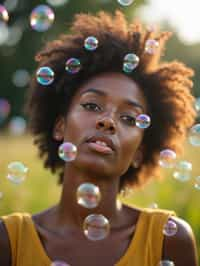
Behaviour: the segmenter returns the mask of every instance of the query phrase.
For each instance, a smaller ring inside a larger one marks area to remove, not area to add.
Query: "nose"
[[[116,132],[116,126],[114,120],[110,117],[102,117],[104,118],[99,118],[96,123],[96,129],[105,131],[109,131],[112,135],[113,134]]]

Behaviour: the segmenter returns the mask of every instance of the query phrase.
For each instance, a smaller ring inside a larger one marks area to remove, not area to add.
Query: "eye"
[[[127,124],[131,126],[135,126],[135,119],[136,121],[135,117],[128,115],[125,115],[121,116],[121,119]]]
[[[82,107],[89,111],[95,111],[96,112],[101,110],[101,109],[97,104],[90,102],[86,103],[80,105],[82,106],[84,106]]]

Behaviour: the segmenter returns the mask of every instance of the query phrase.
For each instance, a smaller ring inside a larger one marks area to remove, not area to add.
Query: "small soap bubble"
[[[90,36],[86,38],[84,42],[84,46],[86,50],[91,51],[93,51],[97,49],[98,45],[98,40],[97,38],[93,36]]]
[[[0,22],[4,22],[4,23],[8,22],[9,18],[8,12],[6,8],[2,5],[0,3]]]
[[[95,185],[91,183],[84,183],[80,185],[77,190],[77,203],[86,208],[93,208],[97,207],[100,201],[101,197],[100,190],[98,189],[100,188]]]
[[[84,221],[83,226],[84,233],[86,237],[90,240],[95,241],[105,239],[108,235],[110,230],[110,226],[109,222],[107,218],[100,214],[92,214],[88,216],[87,216]]]
[[[172,261],[167,260],[163,260],[159,262],[158,266],[175,266],[174,262]]]
[[[200,124],[197,124],[195,125],[190,129],[189,134],[189,140],[190,144],[196,147],[200,147]]]
[[[80,59],[75,58],[71,58],[67,60],[66,63],[65,68],[67,72],[71,74],[75,74],[79,72],[81,68],[81,64],[79,60]]]
[[[159,165],[164,168],[173,168],[175,166],[176,160],[176,154],[173,150],[169,149],[165,149],[160,152]]]
[[[23,87],[27,86],[30,80],[30,76],[29,72],[25,69],[20,69],[16,71],[15,71],[12,77],[12,80],[15,86],[18,87]]]
[[[47,0],[47,3],[55,7],[59,7],[69,2],[69,0]]]
[[[7,178],[12,182],[16,184],[19,184],[23,182],[26,178],[28,170],[28,168],[21,162],[15,161],[17,162],[13,162],[9,163],[8,167],[8,171]]]
[[[10,112],[11,108],[11,107],[9,103],[6,99],[2,98],[0,98],[0,124],[5,121],[5,120],[8,116]]]
[[[40,5],[36,7],[32,10],[30,17],[30,24],[33,29],[39,32],[43,32],[48,30],[52,25],[54,21],[55,17],[53,10],[48,6],[46,5]]]
[[[36,75],[36,76],[38,83],[44,86],[47,86],[51,84],[54,80],[54,71],[49,67],[43,66],[45,67],[41,67],[37,70]]]
[[[55,261],[53,262],[52,262],[50,266],[71,266],[63,261]]]
[[[24,134],[26,130],[26,121],[23,117],[17,116],[15,117],[14,117],[10,120],[9,125],[9,131],[11,135],[15,135],[19,136]]]
[[[200,96],[198,99],[197,97],[194,105],[194,107],[196,111],[198,116],[200,115]]]
[[[198,190],[200,190],[200,176],[198,176],[195,178],[195,182],[194,187]]]
[[[176,169],[173,174],[174,178],[180,181],[184,182],[188,181],[191,177],[192,165],[190,162],[186,161],[179,161],[176,165],[175,169]]]
[[[142,129],[144,129],[148,128],[151,124],[151,120],[149,116],[145,114],[141,114],[137,116],[136,119],[136,126]]]
[[[75,160],[75,159],[77,155],[77,147],[73,144],[69,142],[65,142],[63,143],[59,146],[58,153],[59,157],[63,160],[67,162],[69,162]]]
[[[138,66],[139,62],[140,61],[138,56],[136,54],[130,53],[126,55],[125,54],[123,65],[123,71],[126,73],[130,73]]]
[[[152,39],[148,39],[145,44],[145,53],[152,55],[155,54],[159,46],[159,42],[156,40]]]
[[[169,219],[165,225],[164,224],[163,230],[163,234],[167,236],[174,236],[177,232],[178,228],[176,223],[173,221]]]
[[[127,6],[131,5],[134,1],[135,0],[117,0],[119,4],[123,6]]]

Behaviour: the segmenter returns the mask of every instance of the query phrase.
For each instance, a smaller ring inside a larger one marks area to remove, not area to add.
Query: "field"
[[[30,136],[13,137],[5,135],[0,135],[0,169],[1,173],[0,186],[0,192],[2,192],[2,196],[0,200],[0,216],[3,215],[18,211],[36,213],[58,202],[61,189],[61,187],[57,185],[57,177],[52,175],[49,171],[43,169],[42,163],[37,156],[36,148],[32,144],[32,140]],[[157,203],[159,208],[175,210],[178,216],[189,222],[193,229],[197,240],[199,253],[200,255],[200,209],[199,205],[200,195],[200,190],[194,189],[194,177],[200,175],[200,170],[199,166],[200,160],[200,148],[191,147],[187,142],[183,158],[193,163],[192,179],[188,183],[179,182],[172,177],[172,171],[164,171],[162,180],[155,180],[144,187],[144,188],[137,191],[133,191],[130,196],[124,198],[124,201],[142,207],[147,207],[153,203]],[[26,181],[19,185],[11,183],[6,177],[7,171],[7,164],[13,161],[21,161],[30,168]]]

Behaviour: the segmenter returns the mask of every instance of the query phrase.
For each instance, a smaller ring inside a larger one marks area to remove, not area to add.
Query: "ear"
[[[140,146],[135,153],[133,158],[131,166],[134,168],[139,168],[142,163],[143,159],[144,147],[142,146]]]
[[[64,134],[65,122],[64,117],[61,117],[61,116],[57,118],[55,124],[53,132],[53,138],[57,141],[62,141],[64,138]]]

